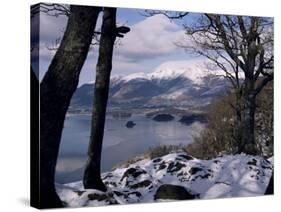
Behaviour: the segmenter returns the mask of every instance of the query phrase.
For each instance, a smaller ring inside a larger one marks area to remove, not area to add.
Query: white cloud
[[[131,25],[131,30],[121,41],[121,45],[116,47],[116,53],[117,57],[120,57],[125,60],[132,61],[136,61],[145,59],[149,59],[161,56],[168,54],[173,53],[178,49],[174,43],[179,40],[183,39],[184,33],[183,29],[175,23],[170,21],[166,16],[160,14],[149,17],[138,23],[132,26]]]
[[[130,26],[131,30],[130,32],[126,34],[124,38],[121,38],[121,45],[116,45],[114,51],[112,75],[121,74],[128,74],[134,72],[148,72],[152,70],[153,66],[149,61],[153,61],[153,59],[170,56],[171,55],[177,55],[179,51],[184,52],[174,44],[176,42],[184,39],[185,35],[182,27],[171,21],[165,15],[157,15],[145,18],[141,21]],[[49,51],[46,47],[54,47],[55,40],[62,36],[67,23],[67,17],[62,16],[56,17],[49,16],[43,13],[40,18],[40,71],[42,76],[46,71],[56,51]],[[98,46],[94,46],[93,50],[89,52],[88,56],[83,68],[80,78],[81,83],[89,81],[93,79],[95,71],[96,61],[98,54]],[[100,14],[97,24],[96,30],[99,31],[101,26],[102,18],[102,14]],[[122,23],[125,21],[120,21],[121,16],[117,21],[118,23]]]
[[[57,39],[63,36],[66,26],[68,17],[64,16],[60,16],[56,17],[48,15],[44,13],[40,13],[40,40],[46,42],[53,42]]]

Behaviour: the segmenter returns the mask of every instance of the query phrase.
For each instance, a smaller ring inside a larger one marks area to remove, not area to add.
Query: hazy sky
[[[172,21],[163,15],[157,15],[149,17],[146,17],[140,14],[143,10],[129,9],[117,9],[117,21],[118,25],[128,25],[132,30],[122,38],[114,50],[112,75],[127,75],[132,73],[141,72],[150,73],[158,66],[167,61],[184,60],[194,60],[182,49],[175,45],[176,42],[184,39],[185,37],[182,24],[187,21],[192,21],[192,16],[197,16],[193,13],[185,20]],[[45,14],[41,14],[40,19],[40,60],[39,65],[40,75],[39,79],[41,80],[45,73],[55,52],[48,49],[47,46],[52,47],[58,38],[62,37],[67,22],[67,18],[63,16],[55,17],[49,16]],[[82,70],[80,77],[79,85],[94,81],[95,75],[95,69],[97,57],[98,46],[94,46],[92,50],[89,53]],[[101,13],[98,20],[97,29],[100,28],[102,15]]]

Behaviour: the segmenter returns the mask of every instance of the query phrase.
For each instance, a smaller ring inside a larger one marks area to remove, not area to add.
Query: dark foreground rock
[[[185,200],[194,199],[198,196],[193,194],[192,194],[185,189],[184,187],[175,185],[167,184],[162,184],[157,190],[154,196],[154,200],[162,199],[179,200]]]
[[[123,181],[124,178],[128,178],[131,177],[135,179],[141,175],[143,174],[147,174],[148,173],[144,170],[140,168],[130,168],[126,170],[123,175],[120,181]]]
[[[129,121],[126,123],[126,127],[128,128],[132,128],[136,125],[133,121]]]
[[[103,201],[110,205],[115,204],[119,204],[115,198],[114,199],[113,194],[109,193],[100,194],[96,193],[90,193],[92,194],[88,194],[88,199],[91,201]]]
[[[153,118],[154,121],[164,122],[165,121],[170,121],[174,120],[174,116],[173,116],[169,114],[159,114],[154,117]]]
[[[186,115],[182,117],[179,121],[180,122],[183,124],[187,125],[191,125],[193,123],[197,121],[198,122],[203,123],[207,123],[207,118],[205,114],[192,114],[190,115]]]

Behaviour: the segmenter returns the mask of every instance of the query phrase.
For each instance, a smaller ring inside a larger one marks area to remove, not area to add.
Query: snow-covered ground
[[[169,154],[152,160],[146,159],[137,162],[126,168],[118,168],[110,172],[102,173],[103,182],[109,187],[107,193],[89,189],[85,190],[81,181],[62,185],[57,184],[57,191],[63,202],[64,201],[67,207],[97,206],[113,204],[142,203],[147,202],[176,200],[183,199],[203,199],[233,197],[241,197],[263,195],[269,182],[273,167],[273,159],[267,160],[260,157],[256,157],[243,154],[235,155],[226,155],[210,160],[200,160],[192,157],[183,152]]]

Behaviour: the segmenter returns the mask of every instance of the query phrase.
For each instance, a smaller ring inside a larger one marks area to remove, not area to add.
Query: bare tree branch
[[[155,10],[148,10],[146,9],[143,13],[139,13],[143,16],[148,17],[155,15],[161,14],[165,16],[170,19],[182,19],[190,13],[188,12],[173,12],[169,11]]]
[[[40,3],[40,12],[42,12],[48,15],[57,17],[62,15],[67,16],[71,15],[70,14],[70,9],[69,5],[60,4],[52,3]]]

